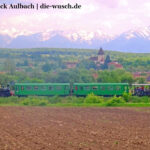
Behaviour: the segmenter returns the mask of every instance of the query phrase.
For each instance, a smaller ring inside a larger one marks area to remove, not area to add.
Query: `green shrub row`
[[[47,97],[42,96],[38,97],[34,96],[24,97],[19,98],[17,97],[0,98],[0,105],[7,104],[5,105],[13,104],[29,106],[47,106],[53,104],[90,104],[105,104],[102,106],[117,106],[117,104],[134,103],[150,103],[150,97],[145,96],[143,97],[132,96],[131,94],[125,93],[124,93],[122,97],[115,97],[117,96],[111,97],[107,97],[109,98],[94,95],[93,92],[85,97],[78,97],[74,96],[60,97],[59,96]]]

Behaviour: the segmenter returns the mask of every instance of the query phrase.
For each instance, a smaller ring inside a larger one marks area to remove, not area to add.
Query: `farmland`
[[[20,150],[28,150],[32,149],[39,150],[43,149],[48,150],[89,150],[110,150],[108,149],[115,150],[120,149],[125,150],[130,149],[145,150],[149,149],[150,145],[150,108],[97,108],[93,107],[87,108],[78,108],[71,107],[67,108],[59,107],[19,107],[0,107],[0,149],[4,149],[7,150],[11,149]]]

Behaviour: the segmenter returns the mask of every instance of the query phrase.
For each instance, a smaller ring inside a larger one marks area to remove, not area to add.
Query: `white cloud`
[[[128,5],[128,1],[126,0],[120,0],[119,3],[120,7],[121,6],[127,7]]]
[[[65,3],[63,4],[69,3],[73,4],[77,3],[82,5],[82,8],[79,10],[43,10],[35,11],[37,10],[31,11],[25,10],[7,11],[3,11],[0,15],[1,22],[0,23],[0,33],[4,33],[13,36],[24,34],[27,34],[40,32],[44,32],[50,29],[66,31],[71,32],[73,31],[73,36],[75,40],[77,35],[76,36],[75,32],[82,31],[79,34],[84,38],[90,39],[93,35],[91,34],[99,29],[101,34],[115,35],[137,27],[141,27],[150,25],[150,4],[149,0],[92,0],[94,1],[88,0],[64,0],[66,1],[60,0],[43,0],[45,1],[39,0],[23,0],[29,2],[37,2],[42,3],[46,2],[49,4],[56,4],[54,3],[60,4]],[[49,35],[45,35],[46,39]]]

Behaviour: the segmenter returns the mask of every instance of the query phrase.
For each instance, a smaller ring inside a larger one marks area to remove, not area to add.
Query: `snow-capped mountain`
[[[150,27],[144,27],[146,28],[142,28],[138,29],[140,28],[133,30],[131,30],[122,34],[118,36],[114,39],[104,44],[103,47],[107,49],[115,50],[127,52],[131,52],[146,53],[150,53]]]
[[[125,34],[127,39],[136,38],[134,37],[139,37],[146,38],[150,40],[150,26],[148,27],[140,28],[134,29],[136,30],[131,30],[125,33],[123,34]]]
[[[35,48],[40,47],[61,48],[83,48],[98,49],[101,45],[104,49],[115,50],[126,52],[146,52],[144,53],[150,52],[150,27],[146,27],[144,28],[140,28],[123,33],[119,35],[111,35],[105,34],[99,30],[95,32],[78,31],[78,32],[51,31],[47,31],[45,32],[28,35],[23,35],[12,38],[7,35],[0,35],[0,47],[5,48]]]
[[[10,36],[6,35],[0,35],[0,47],[5,48],[3,47],[7,47],[10,43],[12,39]]]

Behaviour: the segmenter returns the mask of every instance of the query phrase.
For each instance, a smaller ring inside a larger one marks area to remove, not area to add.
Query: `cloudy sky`
[[[73,5],[77,3],[82,6],[80,10],[79,9],[69,10],[55,10],[51,9],[47,10],[4,10],[0,9],[0,34],[7,34],[13,37],[20,35],[25,35],[42,32],[59,30],[60,31],[75,32],[80,31],[93,32],[97,31],[109,35],[115,35],[131,30],[149,26],[150,24],[150,0],[64,0],[21,0],[0,0],[0,4],[7,3],[7,4],[12,2],[14,3],[20,2],[28,4],[33,3],[40,3],[38,4],[46,3],[50,5],[53,4],[67,4],[69,3]]]

